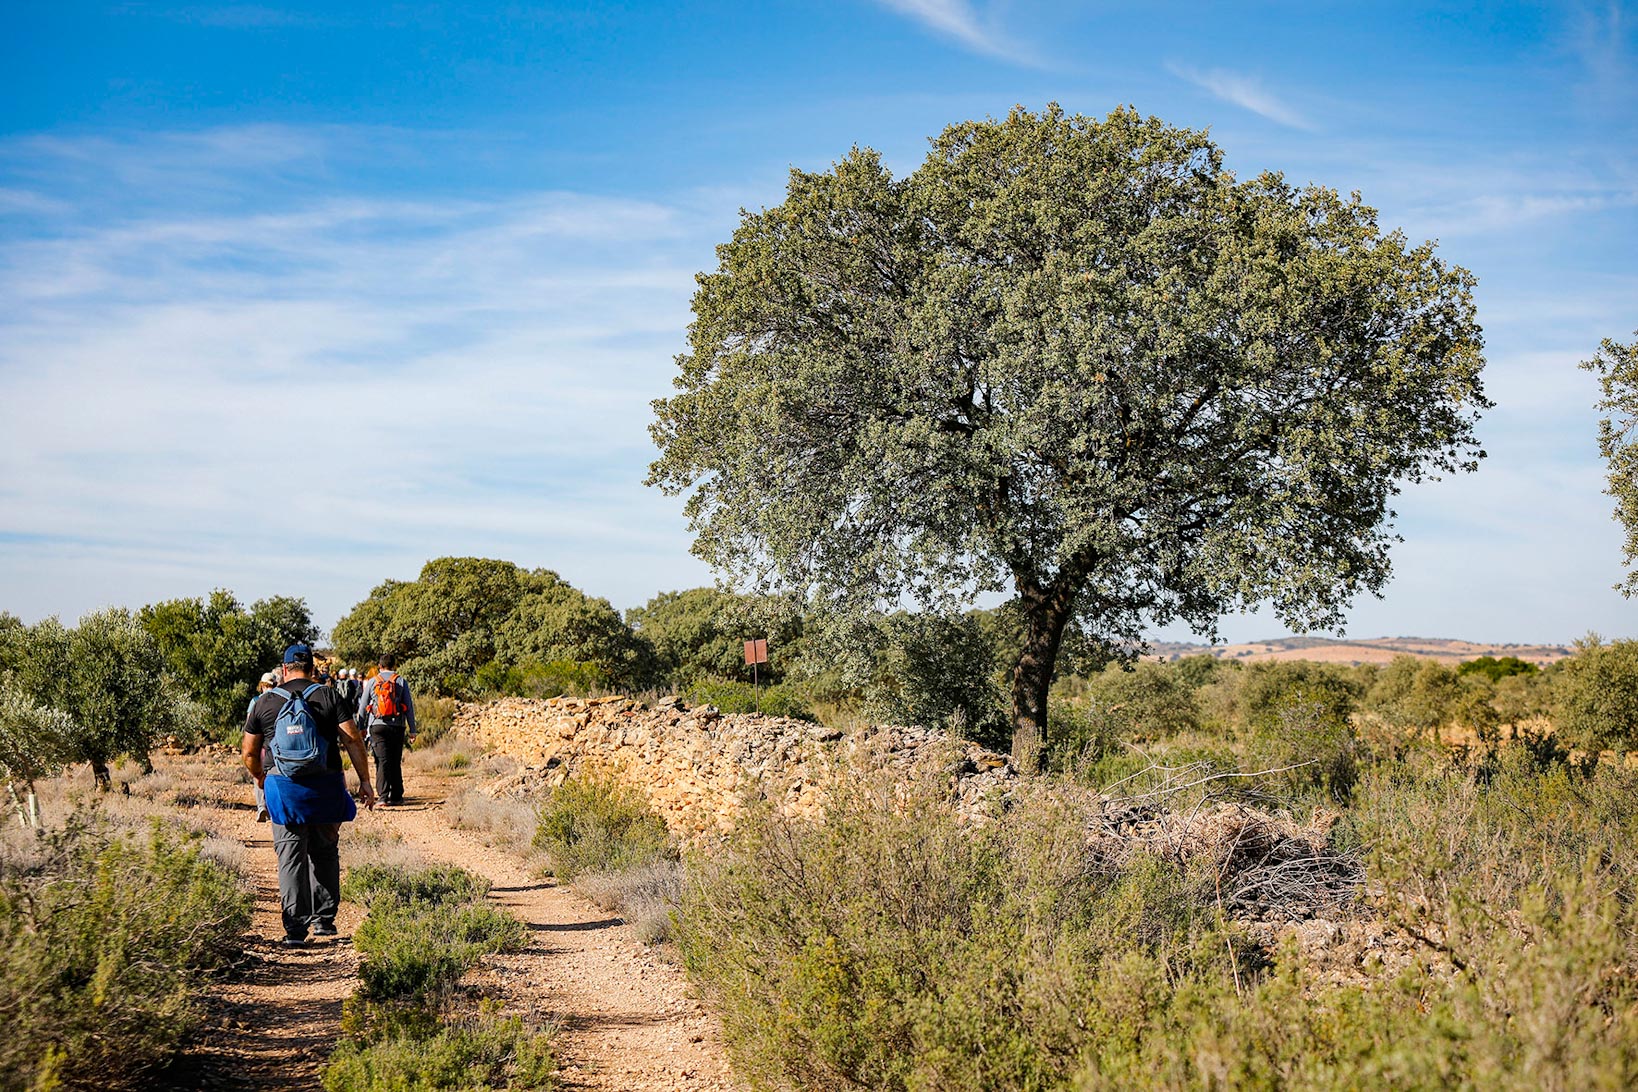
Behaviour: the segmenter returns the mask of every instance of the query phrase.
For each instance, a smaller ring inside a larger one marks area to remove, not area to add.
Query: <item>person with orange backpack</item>
[[[396,659],[390,654],[384,654],[378,660],[379,671],[374,677],[365,681],[359,699],[356,720],[364,726],[371,753],[375,763],[376,794],[386,806],[403,804],[402,754],[407,736],[416,730],[415,710],[409,687],[395,671]]]

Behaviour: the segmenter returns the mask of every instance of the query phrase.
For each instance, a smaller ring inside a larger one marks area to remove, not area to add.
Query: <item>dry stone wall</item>
[[[711,706],[689,708],[673,696],[651,707],[621,696],[604,698],[508,699],[459,706],[454,727],[460,738],[519,760],[525,767],[510,783],[493,786],[495,792],[522,791],[585,773],[603,774],[641,791],[675,836],[693,842],[731,830],[751,800],[770,799],[779,812],[793,817],[819,818],[826,804],[831,775],[842,766],[895,768],[909,775],[947,776],[956,805],[971,812],[986,798],[1009,789],[1017,776],[1006,757],[930,729],[880,726],[849,733],[799,720],[756,714],[723,715]]]

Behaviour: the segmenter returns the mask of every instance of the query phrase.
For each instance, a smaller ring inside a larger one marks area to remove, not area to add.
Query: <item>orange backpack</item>
[[[397,676],[379,675],[373,683],[373,697],[370,705],[374,716],[379,719],[397,718],[403,715],[405,711],[403,703],[398,699]]]

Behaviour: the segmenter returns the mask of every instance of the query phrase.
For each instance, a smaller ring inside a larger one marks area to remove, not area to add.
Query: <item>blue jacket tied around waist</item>
[[[356,817],[356,804],[346,788],[343,773],[336,771],[296,780],[269,772],[264,781],[264,797],[271,822],[285,826],[306,823],[328,824],[350,822]]]

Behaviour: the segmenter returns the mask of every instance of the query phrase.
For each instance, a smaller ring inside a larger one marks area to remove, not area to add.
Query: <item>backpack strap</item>
[[[313,691],[321,688],[324,684],[315,682],[304,691],[301,696],[304,701],[308,699]]]

